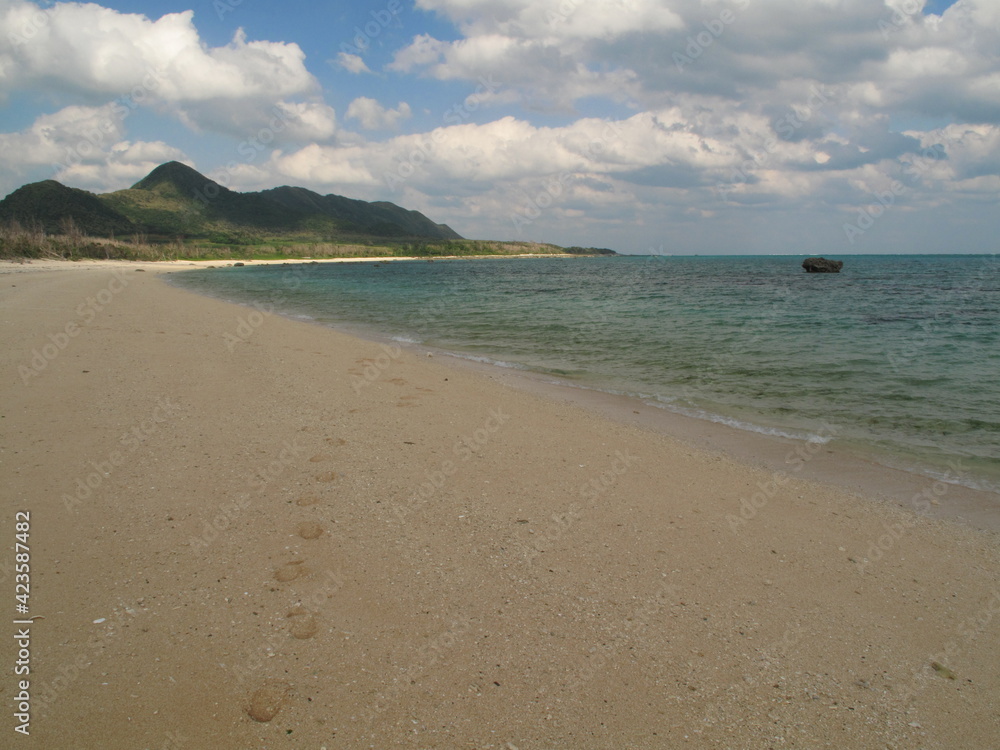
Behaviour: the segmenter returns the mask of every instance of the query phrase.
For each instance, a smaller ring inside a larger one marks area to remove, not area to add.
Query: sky
[[[293,0],[123,0],[101,4],[0,0],[0,196],[32,181],[48,179],[100,193],[129,187],[162,162],[180,160],[236,191],[291,185],[415,209],[471,238],[539,241],[657,254],[997,252],[1000,222],[1000,0],[388,0],[312,3]]]

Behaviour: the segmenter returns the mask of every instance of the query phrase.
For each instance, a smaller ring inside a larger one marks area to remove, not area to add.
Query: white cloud
[[[384,107],[375,100],[367,97],[359,97],[351,102],[346,113],[346,117],[358,120],[363,128],[367,130],[387,130],[396,129],[402,121],[411,118],[411,107],[405,102],[400,102],[395,110]]]
[[[136,142],[122,141],[109,148],[106,158],[96,163],[80,163],[61,170],[55,175],[55,179],[66,184],[83,187],[98,192],[104,192],[137,182],[158,166],[168,161],[188,161],[183,152],[162,142]]]
[[[660,31],[681,28],[682,18],[662,0],[608,0],[598,3],[581,0],[507,0],[501,3],[494,0],[418,0],[416,7],[441,13],[457,24],[467,37],[495,34],[520,38],[546,38],[564,41],[571,39],[613,38],[635,31]]]
[[[337,65],[350,72],[355,74],[368,73],[373,73],[363,59],[358,55],[345,52],[340,52],[333,62]]]
[[[305,66],[305,55],[296,43],[249,41],[240,29],[228,45],[210,48],[201,39],[193,23],[193,10],[166,15],[155,21],[141,15],[123,13],[94,4],[58,3],[45,10],[23,0],[6,0],[0,4],[0,27],[13,30],[0,39],[0,96],[24,89],[60,97],[70,90],[78,100],[102,101],[112,97],[129,99],[176,114],[194,128],[240,134],[255,131],[276,104],[319,93],[319,84]],[[318,105],[311,105],[311,114],[303,120],[302,133],[307,136],[330,129],[324,124],[316,125]],[[332,110],[319,118],[332,122]]]
[[[412,125],[410,105],[385,106],[371,97],[356,97],[341,114],[362,132],[338,130],[337,113],[325,103],[301,49],[294,43],[250,41],[240,32],[224,47],[210,47],[200,38],[189,11],[153,20],[91,5],[59,4],[44,11],[22,0],[0,0],[0,24],[15,31],[0,41],[0,95],[27,89],[82,108],[48,114],[20,133],[0,136],[4,162],[16,170],[54,161],[87,129],[117,115],[99,150],[63,173],[96,186],[170,149],[126,133],[121,112],[143,107],[177,117],[192,129],[233,135],[233,154],[221,153],[215,166],[236,189],[258,189],[284,183],[371,199],[391,199],[482,236],[511,236],[512,216],[527,215],[538,198],[549,205],[523,232],[550,232],[548,239],[569,242],[605,237],[645,237],[665,230],[696,243],[706,232],[737,244],[751,234],[769,242],[812,241],[815,234],[843,244],[842,221],[897,181],[905,185],[890,215],[928,213],[947,228],[949,207],[994,203],[1000,184],[1000,4],[995,0],[959,0],[941,14],[925,13],[923,0],[606,0],[417,0],[417,6],[456,26],[452,37],[413,22],[411,42],[395,51],[382,82],[407,89],[381,101],[427,101],[426,115],[446,125],[425,133],[397,132]],[[371,73],[358,48],[338,54],[332,64],[353,74]],[[454,101],[455,81],[478,91],[435,117],[431,102]],[[388,33],[376,59],[399,40]],[[373,129],[398,131],[370,141]]]
[[[984,125],[890,133],[887,119],[857,118],[844,134],[811,127],[834,111],[845,88],[800,97],[796,106],[773,113],[756,112],[726,99],[682,96],[675,105],[613,121],[585,117],[561,127],[540,127],[512,116],[485,123],[457,124],[421,134],[400,135],[384,141],[310,147],[276,154],[239,178],[255,186],[286,183],[370,199],[391,199],[467,231],[471,224],[478,236],[538,238],[564,242],[591,242],[603,234],[642,236],[643,228],[678,222],[696,241],[699,221],[747,222],[762,209],[782,218],[776,225],[758,225],[761,236],[778,242],[777,226],[815,221],[816,235],[838,247],[846,241],[840,224],[897,182],[906,186],[894,204],[896,213],[943,210],[949,195],[995,196],[1000,177],[1000,126]],[[732,241],[741,241],[738,232],[725,235]]]
[[[3,84],[6,91],[30,87],[34,90],[70,86],[80,92],[103,97],[126,94],[150,72],[159,77],[158,96],[168,102],[289,96],[316,91],[317,83],[304,64],[304,52],[294,43],[248,41],[240,29],[228,45],[209,49],[200,39],[193,22],[193,11],[169,14],[155,21],[138,14],[125,14],[93,4],[58,3],[45,10],[21,0],[8,0],[2,11],[4,28],[24,28],[34,16],[33,33],[7,36],[0,41],[0,49],[5,59]]]
[[[226,134],[242,140],[264,140],[269,147],[291,142],[300,143],[329,141],[336,134],[336,112],[324,103],[316,101],[302,102],[291,102],[282,100],[266,103],[255,101],[234,102],[222,100],[210,100],[190,105],[177,114],[183,122],[195,131],[207,130]]]
[[[718,2],[645,0],[593,3],[574,0],[506,0],[420,0],[417,6],[447,16],[460,28],[463,38],[447,42],[422,34],[397,53],[390,70],[421,73],[442,80],[474,80],[492,72],[530,108],[570,110],[579,100],[598,96],[644,108],[662,106],[680,93],[716,95],[738,101],[788,105],[774,94],[783,83],[793,78],[835,86],[850,83],[868,89],[864,104],[873,109],[893,108],[922,116],[955,116],[981,122],[1000,122],[1000,11],[995,0],[960,0],[940,16],[923,14],[921,2],[874,3],[869,0],[774,0],[764,3],[736,0]]]
[[[39,116],[31,126],[19,132],[0,134],[0,156],[7,168],[4,181],[13,180],[0,186],[8,191],[20,186],[22,174],[40,179],[54,179],[81,187],[97,190],[115,189],[136,181],[165,161],[185,159],[183,151],[162,142],[136,142],[125,140],[125,122],[130,112],[119,104],[113,103],[98,107],[71,106],[54,113]]]

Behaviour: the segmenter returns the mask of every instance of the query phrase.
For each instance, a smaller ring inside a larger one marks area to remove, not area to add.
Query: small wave
[[[681,414],[689,417],[726,425],[740,430],[789,439],[824,445],[832,440],[833,435],[824,435],[803,431],[795,431],[763,426],[702,410],[676,405],[676,399],[653,394],[641,393],[591,385],[581,385],[567,382],[563,380],[549,380],[551,384],[577,388],[637,399],[646,405]]]
[[[458,358],[476,362],[511,369],[526,370],[531,369],[520,364],[503,361],[483,356],[464,353],[453,351],[446,351],[445,353],[451,356]]]
[[[733,428],[765,435],[824,445],[832,441],[832,436],[813,433],[806,431],[796,431],[764,426],[698,409],[680,406],[661,400],[657,396],[655,400],[644,402],[649,405],[682,414],[682,415],[726,425]]]
[[[406,344],[420,344],[422,340],[410,336],[402,335],[394,335],[389,338],[393,341]]]
[[[945,483],[955,485],[961,486],[975,490],[1000,494],[1000,484],[988,480],[980,477],[974,477],[967,475],[961,475],[957,476],[948,471],[939,471],[922,467],[918,467],[915,469],[908,469]]]

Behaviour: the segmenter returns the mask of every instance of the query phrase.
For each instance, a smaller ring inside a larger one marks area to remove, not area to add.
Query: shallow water
[[[221,268],[175,275],[175,283],[198,291],[337,326],[351,326],[489,362],[541,372],[583,386],[634,396],[659,406],[761,432],[836,443],[888,463],[986,489],[1000,490],[1000,262],[993,256],[847,256],[841,274],[805,274],[792,256],[658,257],[439,260]]]

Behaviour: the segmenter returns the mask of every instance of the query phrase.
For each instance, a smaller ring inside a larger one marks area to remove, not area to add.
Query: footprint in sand
[[[315,476],[315,481],[322,483],[328,483],[332,482],[336,480],[338,476],[336,472],[331,472],[322,473]]]
[[[317,539],[324,533],[324,529],[322,525],[316,522],[310,521],[299,523],[297,528],[297,532],[300,537],[307,540]]]
[[[301,507],[306,507],[318,504],[320,502],[320,498],[315,495],[302,495],[295,500],[296,504]]]
[[[306,639],[314,637],[318,631],[318,622],[316,616],[300,605],[298,605],[286,614],[286,618],[290,620],[290,634],[297,639]]]
[[[274,575],[279,582],[288,582],[306,575],[311,572],[304,564],[302,560],[298,560],[284,564],[276,569]]]
[[[269,722],[279,713],[291,690],[289,683],[278,680],[270,680],[260,687],[250,696],[247,712],[252,719],[259,722]]]
[[[341,438],[326,437],[325,440],[328,444],[340,446],[346,445],[347,441]]]
[[[400,386],[406,385],[407,381],[401,378],[396,377],[388,380],[387,382]]]
[[[323,462],[328,461],[333,459],[329,454],[324,454],[320,453],[313,456],[309,459],[310,462],[315,463]]]

